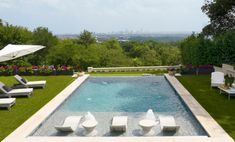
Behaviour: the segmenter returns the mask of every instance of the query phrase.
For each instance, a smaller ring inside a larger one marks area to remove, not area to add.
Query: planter
[[[176,73],[176,71],[168,71],[168,73],[170,76],[174,76]]]

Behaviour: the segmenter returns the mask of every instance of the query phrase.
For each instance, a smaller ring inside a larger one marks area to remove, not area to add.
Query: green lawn
[[[0,109],[0,141],[2,140],[19,126],[26,120],[36,112],[43,106],[48,102],[74,80],[75,79],[70,76],[36,76],[38,77],[33,76],[31,77],[25,77],[29,80],[46,80],[47,82],[46,87],[43,89],[34,89],[33,94],[33,96],[29,98],[26,97],[22,98],[17,98],[16,103],[16,105],[12,107],[13,108],[9,111],[4,109]],[[14,77],[10,76],[12,77],[0,77],[0,81],[8,85],[12,85],[17,83],[14,78]]]
[[[198,75],[200,76],[192,75],[184,75],[186,76],[177,77],[179,81],[183,84],[194,97],[211,115],[225,130],[229,135],[235,139],[235,97],[231,97],[231,98],[230,102],[227,98],[227,95],[221,95],[219,94],[219,90],[215,88],[213,90],[210,86],[210,76],[208,75]]]

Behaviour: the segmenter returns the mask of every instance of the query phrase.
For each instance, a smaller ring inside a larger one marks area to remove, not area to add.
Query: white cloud
[[[0,18],[2,18],[10,23],[17,24],[29,27],[32,29],[38,26],[47,26],[55,32],[58,33],[77,33],[85,28],[89,30],[101,32],[119,31],[127,29],[130,30],[139,30],[141,29],[154,32],[161,31],[198,31],[203,27],[207,20],[206,16],[202,14],[201,9],[204,0],[0,0]]]

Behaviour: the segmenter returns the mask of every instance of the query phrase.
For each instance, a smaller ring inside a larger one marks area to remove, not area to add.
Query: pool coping
[[[62,142],[66,141],[71,142],[111,142],[109,141],[118,142],[147,142],[145,141],[152,142],[156,141],[163,142],[186,142],[190,141],[199,142],[234,142],[233,140],[223,129],[209,114],[192,96],[175,77],[164,74],[165,77],[173,87],[177,93],[178,93],[185,103],[189,108],[195,117],[201,124],[204,129],[205,129],[209,136],[167,136],[161,137],[163,136],[149,137],[64,137],[52,136],[48,137],[42,136],[44,137],[36,136],[29,136],[42,122],[46,120],[49,115],[54,112],[58,106],[72,94],[76,89],[78,87],[90,76],[88,74],[78,78],[69,85],[55,97],[26,121],[14,131],[1,142],[46,142]]]

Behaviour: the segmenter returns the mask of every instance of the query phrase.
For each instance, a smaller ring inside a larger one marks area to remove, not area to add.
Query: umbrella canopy
[[[2,62],[18,58],[19,57],[33,53],[43,48],[45,48],[45,46],[37,45],[15,45],[9,44],[1,50],[0,51],[0,62]]]

